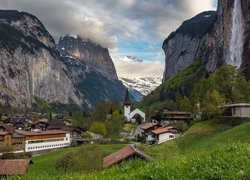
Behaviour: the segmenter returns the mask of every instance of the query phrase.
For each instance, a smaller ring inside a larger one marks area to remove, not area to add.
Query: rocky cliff
[[[63,61],[69,69],[75,82],[75,87],[85,96],[84,101],[88,108],[92,108],[98,103],[105,101],[117,101],[122,102],[124,98],[125,88],[121,81],[118,80],[115,68],[112,60],[107,49],[99,45],[86,40],[82,39],[78,36],[71,36],[67,35],[67,36],[60,38],[57,48],[61,55]]]
[[[13,106],[20,107],[30,107],[35,97],[36,96],[50,102],[56,101],[63,103],[68,103],[72,100],[81,105],[82,94],[75,88],[71,73],[62,61],[59,54],[56,50],[54,40],[39,20],[34,16],[24,12],[1,10],[0,13],[0,90],[0,102],[4,104],[8,103]]]
[[[114,65],[107,48],[104,48],[98,44],[94,43],[89,40],[87,40],[83,39],[76,35],[72,36],[68,35],[67,36],[60,38],[58,45],[58,49],[61,55],[65,57],[72,57],[76,59],[78,59],[84,62],[89,66],[92,67],[100,72],[101,74],[110,79],[118,79]]]
[[[169,36],[163,43],[163,49],[166,55],[166,64],[164,78],[167,79],[175,75],[178,71],[182,70],[191,64],[197,59],[201,61],[203,66],[205,66],[208,72],[213,72],[222,65],[227,64],[230,57],[230,45],[232,22],[232,15],[234,4],[234,0],[218,0],[218,7],[216,12],[211,11],[202,13],[191,19],[183,23],[180,28]],[[249,44],[250,42],[249,38],[250,34],[250,0],[242,0],[242,6],[244,33],[244,45],[242,59],[242,63],[240,68],[246,75],[249,80],[250,78],[250,48]]]

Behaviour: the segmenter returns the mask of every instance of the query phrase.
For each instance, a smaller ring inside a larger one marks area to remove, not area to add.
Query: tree
[[[122,129],[124,121],[124,116],[119,114],[118,110],[117,112],[116,110],[109,119],[105,122],[107,129],[107,137],[115,139],[116,138],[118,138]]]
[[[222,112],[222,108],[220,106],[224,104],[225,100],[225,98],[216,90],[212,90],[214,91],[207,91],[205,96],[204,97],[202,101],[202,106],[203,116],[207,119],[211,118],[212,117],[220,115]]]
[[[101,122],[94,122],[91,126],[89,130],[94,133],[99,134],[105,136],[107,134],[107,130],[105,124]]]
[[[191,100],[187,97],[186,96],[182,99],[181,99],[179,103],[180,105],[179,106],[181,107],[179,107],[181,111],[184,111],[193,112],[193,106]]]

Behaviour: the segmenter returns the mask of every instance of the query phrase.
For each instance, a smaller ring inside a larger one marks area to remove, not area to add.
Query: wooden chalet
[[[192,113],[189,112],[175,111],[165,108],[162,113],[161,120],[161,122],[164,126],[178,123],[185,123],[183,122],[187,123],[191,122],[194,118],[192,114]]]
[[[111,167],[111,166],[119,164],[125,161],[127,161],[131,159],[138,158],[149,161],[150,160],[152,160],[152,158],[141,151],[140,151],[132,145],[129,145],[122,149],[105,157],[104,156],[103,163],[103,167]]]

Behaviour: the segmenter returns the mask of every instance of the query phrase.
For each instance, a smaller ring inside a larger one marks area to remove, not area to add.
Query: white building
[[[126,90],[126,94],[124,104],[124,115],[127,119],[129,121],[134,123],[134,121],[135,123],[137,119],[141,119],[141,122],[139,123],[145,122],[145,113],[140,110],[141,109],[136,109],[131,112],[131,104],[129,96],[129,94],[128,90]]]
[[[249,118],[250,116],[250,103],[238,103],[236,104],[230,104],[225,106],[225,108],[229,110],[231,115],[231,116],[236,117]]]
[[[161,127],[157,129],[152,131],[153,135],[154,139],[155,137],[155,142],[158,144],[160,144],[173,139],[177,138],[181,135],[181,131],[177,129],[170,126],[168,127]]]
[[[50,131],[31,132],[21,131],[16,131],[16,133],[23,135],[26,137],[25,140],[25,152],[29,152],[46,150],[60,148],[69,146],[71,142],[70,141],[70,133],[66,132],[67,131],[52,130]]]

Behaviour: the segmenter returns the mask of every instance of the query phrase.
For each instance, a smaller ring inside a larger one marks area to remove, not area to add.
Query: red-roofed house
[[[177,129],[172,127],[173,126],[170,126],[166,127],[161,127],[157,129],[152,131],[153,135],[153,137],[156,143],[160,144],[167,141],[174,139],[180,136],[181,135],[181,131]]]
[[[140,158],[146,160],[151,160],[153,159],[144,153],[140,151],[132,145],[130,145],[114,153],[107,156],[103,159],[103,167],[110,167],[114,165],[118,164],[127,160],[135,158]]]
[[[142,125],[141,129],[143,130],[142,134],[145,138],[147,143],[148,142],[155,140],[153,138],[152,130],[154,130],[160,127],[161,127],[161,125],[157,123],[147,123],[143,125]]]

